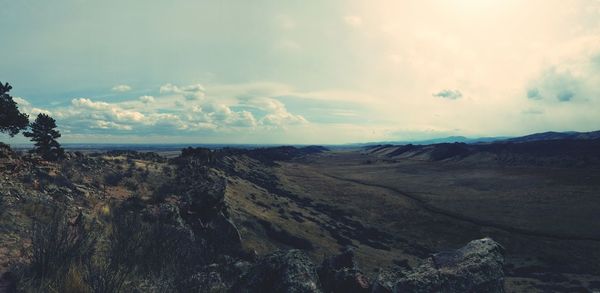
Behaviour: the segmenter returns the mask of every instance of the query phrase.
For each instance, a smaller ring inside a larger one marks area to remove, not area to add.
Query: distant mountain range
[[[482,143],[505,142],[517,143],[537,141],[554,140],[562,140],[566,139],[571,140],[596,139],[600,139],[600,129],[599,131],[585,132],[567,131],[569,132],[548,132],[538,133],[517,137],[491,137],[469,138],[462,136],[452,136],[425,140],[403,141],[396,141],[374,142],[359,144],[354,144],[363,146],[376,145],[383,145],[387,144],[402,145],[410,144],[419,145],[424,145],[444,143],[462,143],[473,144]]]
[[[599,139],[600,139],[600,131],[584,132],[578,132],[572,131],[570,132],[547,132],[539,133],[518,137],[506,139],[506,142],[513,142],[517,143],[534,141],[551,140],[562,140],[566,139],[571,140]]]

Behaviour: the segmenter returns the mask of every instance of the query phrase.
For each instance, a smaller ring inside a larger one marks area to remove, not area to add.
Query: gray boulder
[[[363,292],[368,293],[370,290],[370,282],[366,276],[358,267],[354,259],[354,251],[350,248],[346,248],[341,254],[324,260],[318,272],[323,291],[329,293],[355,293]]]
[[[231,291],[239,293],[260,293],[264,292],[283,293],[313,293],[322,292],[319,287],[319,283],[317,273],[315,267],[308,257],[301,250],[291,250],[287,251],[279,251],[266,256],[251,268],[233,287]]]
[[[405,271],[397,275],[398,279],[394,282],[390,281],[392,274],[380,275],[373,286],[373,292],[498,292],[504,292],[503,284],[504,274],[503,268],[504,262],[504,250],[501,245],[489,238],[469,242],[466,246],[456,250],[440,252],[433,255],[412,271]],[[395,284],[391,288],[391,282]]]
[[[389,271],[383,270],[379,272],[376,278],[372,284],[372,293],[392,293],[396,292],[394,288],[396,283],[402,276],[401,272]]]

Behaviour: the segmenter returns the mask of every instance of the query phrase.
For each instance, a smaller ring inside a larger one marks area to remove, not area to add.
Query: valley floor
[[[279,245],[300,247],[309,245],[313,257],[319,259],[348,245],[355,246],[359,262],[369,274],[382,267],[411,266],[432,252],[457,248],[470,240],[489,236],[501,243],[507,249],[507,274],[506,287],[509,292],[527,291],[580,290],[600,287],[600,205],[600,170],[591,168],[553,168],[529,166],[503,166],[498,164],[456,161],[391,160],[360,152],[346,151],[315,154],[300,160],[285,162],[263,171],[275,174],[279,183],[270,187],[251,179],[232,182],[229,200],[243,238],[249,239],[248,245],[259,252],[268,251]],[[268,244],[263,239],[272,239]]]

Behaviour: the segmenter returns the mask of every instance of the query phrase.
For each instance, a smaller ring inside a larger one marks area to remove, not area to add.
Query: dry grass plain
[[[600,170],[591,168],[510,167],[487,162],[392,160],[357,151],[325,152],[290,162],[280,162],[277,166],[249,169],[274,175],[278,182],[275,187],[266,187],[252,180],[237,179],[230,183],[228,199],[233,215],[249,248],[261,253],[280,247],[304,245],[308,240],[310,254],[317,260],[328,254],[334,253],[345,245],[353,245],[364,270],[373,275],[380,267],[412,266],[432,252],[460,247],[471,240],[489,236],[500,242],[507,250],[507,274],[506,287],[508,292],[533,291],[585,291],[600,287]],[[271,223],[268,227],[260,224],[261,220]]]

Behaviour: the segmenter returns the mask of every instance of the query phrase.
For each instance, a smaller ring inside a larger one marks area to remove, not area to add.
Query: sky
[[[425,139],[457,135],[472,137],[491,136],[513,136],[546,131],[588,131],[600,129],[600,0],[418,0],[246,1],[54,0],[0,0],[0,81],[13,84],[12,94],[22,110],[33,118],[39,113],[47,113],[56,119],[64,142],[115,143],[221,143],[322,144]],[[22,142],[26,138],[1,136],[1,141]]]

